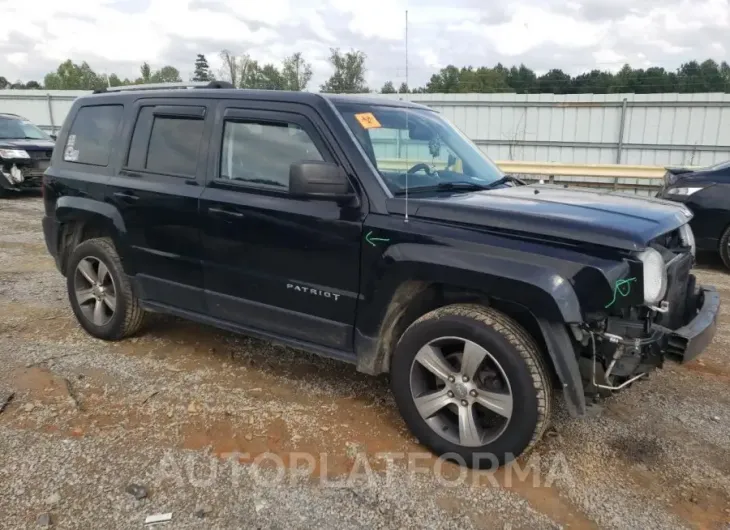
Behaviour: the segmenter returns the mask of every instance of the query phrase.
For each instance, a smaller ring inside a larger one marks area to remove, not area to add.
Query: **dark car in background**
[[[54,146],[54,139],[31,122],[20,116],[14,114],[0,113],[0,195],[12,191],[18,191],[26,189],[40,189],[43,174],[49,165]]]
[[[724,264],[730,269],[730,160],[722,163],[703,168],[668,168],[664,178],[664,184],[657,197],[683,203],[695,214],[690,224],[696,240],[697,249],[718,252]]]

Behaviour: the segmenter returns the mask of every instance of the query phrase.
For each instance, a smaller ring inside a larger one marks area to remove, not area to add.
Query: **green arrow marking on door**
[[[372,237],[372,231],[371,231],[367,233],[365,238],[367,242],[373,246],[376,246],[376,242],[388,242],[391,240],[388,238],[382,238]]]

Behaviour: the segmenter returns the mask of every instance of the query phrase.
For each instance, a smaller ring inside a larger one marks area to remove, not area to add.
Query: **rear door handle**
[[[135,201],[139,199],[139,198],[136,194],[129,192],[115,192],[113,195],[116,197],[121,199],[125,201]]]
[[[208,211],[211,215],[218,216],[237,218],[243,218],[246,216],[242,213],[237,211],[219,208],[209,208]]]

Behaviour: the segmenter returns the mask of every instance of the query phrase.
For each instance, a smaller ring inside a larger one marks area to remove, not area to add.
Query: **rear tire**
[[[140,329],[145,314],[132,290],[131,284],[123,269],[120,259],[110,238],[95,238],[83,242],[74,249],[69,258],[67,268],[67,290],[72,309],[81,326],[92,336],[106,340],[119,340],[134,334]]]
[[[725,266],[730,269],[730,225],[725,230],[720,240],[719,247],[719,253],[722,260]]]
[[[402,335],[394,353],[390,372],[391,388],[400,411],[409,428],[419,441],[440,456],[479,469],[492,468],[510,461],[530,450],[541,437],[548,425],[552,395],[551,381],[542,356],[533,338],[515,321],[494,309],[474,304],[456,304],[437,309],[419,318]]]

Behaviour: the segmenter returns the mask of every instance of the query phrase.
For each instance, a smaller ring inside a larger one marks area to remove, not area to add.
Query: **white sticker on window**
[[[64,160],[66,161],[70,161],[74,162],[78,160],[79,152],[78,150],[72,148],[74,147],[70,145],[66,147],[64,154]]]
[[[74,134],[70,134],[68,137],[67,143],[67,147],[74,147],[76,138],[76,135]]]

